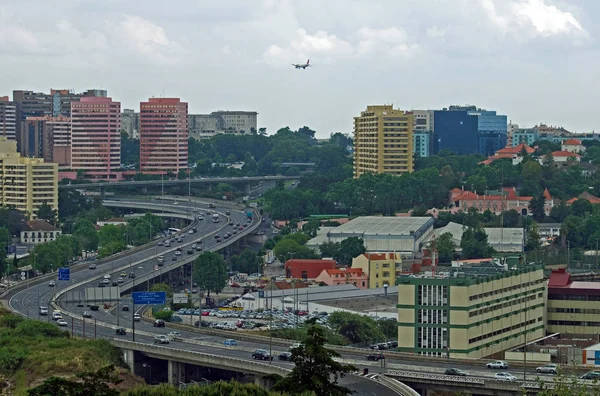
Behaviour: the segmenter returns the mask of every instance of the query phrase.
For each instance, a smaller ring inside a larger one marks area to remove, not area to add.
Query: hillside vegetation
[[[70,338],[68,332],[60,329],[53,323],[49,323],[26,319],[11,312],[0,306],[0,393],[4,393],[16,395],[26,395],[29,388],[40,384],[50,377],[55,376],[67,378],[75,377],[76,373],[86,371],[94,371],[111,364],[118,368],[118,375],[123,381],[118,387],[123,389],[131,387],[140,381],[131,376],[123,364],[119,350],[104,340],[91,340]]]

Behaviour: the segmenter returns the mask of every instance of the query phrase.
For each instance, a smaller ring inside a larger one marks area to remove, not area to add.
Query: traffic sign
[[[25,272],[21,272],[20,274],[22,277],[26,276],[26,273]]]
[[[188,295],[185,293],[174,293],[173,296],[173,303],[176,304],[187,304],[188,302]]]
[[[259,290],[259,298],[263,298],[265,297],[265,293],[264,290]]]
[[[163,291],[159,292],[153,292],[147,291],[149,292],[132,292],[133,304],[166,304],[166,292]]]
[[[68,268],[59,268],[58,271],[58,280],[67,281],[71,280],[70,279],[70,269]]]

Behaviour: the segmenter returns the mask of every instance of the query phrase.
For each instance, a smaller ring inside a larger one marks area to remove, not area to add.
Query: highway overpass
[[[70,316],[70,330],[76,336],[114,339],[114,327],[121,326],[128,328],[128,334],[119,339],[148,345],[152,343],[154,334],[166,334],[175,328],[181,331],[182,339],[165,348],[171,347],[249,362],[253,362],[248,351],[259,348],[268,349],[272,344],[275,355],[288,349],[290,341],[274,339],[271,345],[267,338],[253,335],[185,327],[170,323],[168,328],[155,328],[147,321],[133,323],[132,314],[137,310],[122,311],[116,307],[95,312],[93,320],[84,320],[81,315],[85,308],[77,307],[75,303],[65,301],[62,296],[94,284],[93,282],[108,273],[116,277],[123,270],[135,269],[137,278],[122,285],[122,293],[133,288],[144,289],[150,280],[161,276],[168,271],[177,271],[195,258],[195,254],[170,263],[167,256],[167,266],[156,269],[156,254],[171,254],[174,248],[157,247],[155,242],[98,262],[98,270],[89,270],[86,265],[72,268],[72,282],[58,281],[55,289],[47,286],[48,280],[55,279],[56,274],[42,277],[5,294],[11,309],[31,318],[48,319],[37,315],[37,306],[51,304],[52,308],[64,311]],[[460,379],[445,379],[443,384],[432,382],[428,378],[419,379],[421,374],[443,375],[444,370],[450,366],[470,371],[469,378],[487,381],[491,387],[497,382],[489,380],[495,372],[485,369],[484,362],[475,361],[451,360],[411,355],[395,352],[386,352],[387,357],[384,368],[377,362],[367,362],[364,357],[368,352],[363,349],[347,347],[332,347],[341,354],[343,359],[369,369],[375,373],[374,377],[391,370],[407,373],[413,384],[425,383],[432,389],[447,389],[450,380],[460,383]],[[379,375],[378,379],[353,376],[347,376],[344,383],[360,395],[375,394],[385,396],[400,393],[389,384]],[[181,250],[202,238],[204,249],[219,250],[229,245],[233,240],[218,244],[211,235],[224,232],[229,227],[224,223],[205,222],[198,228],[199,234],[188,235]],[[161,210],[177,212],[192,212],[193,206],[187,206],[187,196],[178,206],[169,201],[160,203]],[[245,214],[241,208],[234,210],[234,204],[227,202],[215,209],[223,214],[225,204],[231,211],[231,218],[236,222],[245,220]],[[121,346],[125,354],[127,350],[136,350],[141,358],[158,358],[161,354],[132,346]],[[127,206],[155,208],[155,204],[146,200],[134,201],[117,200],[120,207]],[[232,337],[238,340],[239,348],[228,348],[223,345],[223,340]],[[524,370],[530,379],[536,377],[534,367],[519,368],[522,374]],[[250,234],[260,220],[256,219],[238,238]],[[290,363],[274,361],[272,364],[285,369],[291,369]],[[198,365],[211,365],[203,357],[195,360]],[[236,362],[238,369],[245,370],[245,363]],[[192,379],[189,372],[184,374],[184,381]],[[121,304],[131,304],[130,300],[122,300]],[[134,327],[136,331],[135,340],[133,332]]]

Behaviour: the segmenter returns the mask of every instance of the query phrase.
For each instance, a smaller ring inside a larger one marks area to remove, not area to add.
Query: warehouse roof
[[[333,236],[340,236],[345,235],[350,236],[354,235],[375,236],[407,236],[415,234],[421,234],[433,225],[434,220],[430,217],[401,217],[393,216],[389,217],[379,216],[366,216],[355,218],[347,223],[339,226],[329,232]]]
[[[488,244],[493,245],[507,246],[510,245],[522,245],[524,240],[524,232],[522,228],[483,228],[488,237]],[[466,228],[463,225],[452,222],[450,222],[444,227],[434,230],[434,235],[438,238],[442,233],[450,232],[455,243],[460,243],[463,233]]]

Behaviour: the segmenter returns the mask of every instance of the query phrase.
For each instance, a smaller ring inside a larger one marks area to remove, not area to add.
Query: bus
[[[181,231],[181,229],[173,228],[168,228],[168,231],[171,233],[176,233]]]
[[[219,221],[219,214],[216,214],[216,213],[212,215],[212,219],[213,223],[218,223]]]

